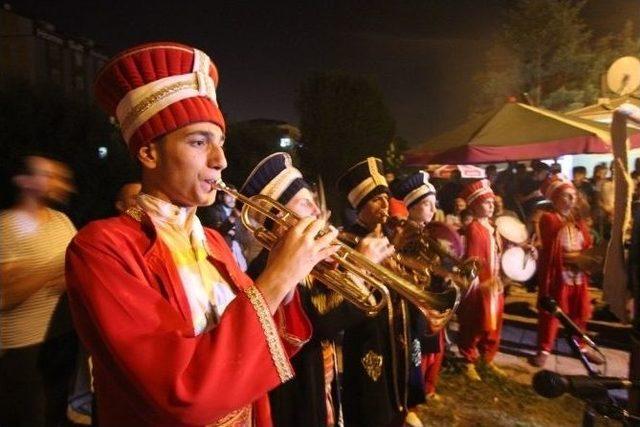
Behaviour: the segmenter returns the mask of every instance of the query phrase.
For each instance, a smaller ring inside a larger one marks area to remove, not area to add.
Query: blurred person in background
[[[445,214],[453,213],[454,209],[454,202],[455,198],[457,198],[463,187],[462,176],[460,170],[456,169],[451,174],[450,180],[443,185],[439,192],[440,196],[439,203],[441,207]]]
[[[74,189],[71,170],[63,163],[43,155],[28,155],[19,161],[12,180],[16,190],[16,199],[9,209],[0,211],[0,233],[2,240],[0,251],[0,287],[1,291],[0,342],[0,426],[34,426],[57,425],[64,421],[70,382],[76,359],[77,344],[67,305],[64,267],[66,247],[77,231],[67,216],[50,206],[63,206]]]
[[[491,186],[494,187],[497,177],[498,177],[497,166],[493,164],[489,165],[485,168],[485,175],[486,179],[490,182]]]
[[[118,192],[116,196],[115,206],[116,210],[120,213],[124,213],[130,208],[137,206],[136,199],[141,190],[142,186],[139,181],[134,181],[132,182],[128,182],[122,185]]]
[[[458,197],[454,199],[454,208],[452,213],[446,215],[444,222],[452,226],[457,230],[461,228],[462,226],[461,213],[467,208],[466,201],[462,198]]]

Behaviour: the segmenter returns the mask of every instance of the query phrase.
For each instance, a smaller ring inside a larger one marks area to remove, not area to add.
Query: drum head
[[[521,247],[515,246],[506,250],[503,254],[501,260],[501,265],[503,273],[509,278],[517,282],[527,282],[535,273],[537,265],[536,261],[537,255],[537,251],[534,247],[533,254],[530,249],[525,250]]]
[[[497,217],[495,222],[498,233],[505,239],[516,244],[521,244],[526,242],[529,238],[529,234],[525,224],[515,217],[507,215]]]
[[[459,233],[454,228],[447,224],[442,222],[435,221],[427,224],[426,229],[430,236],[436,239],[444,249],[445,249],[452,255],[457,258],[460,258],[464,256],[464,247],[462,239]]]

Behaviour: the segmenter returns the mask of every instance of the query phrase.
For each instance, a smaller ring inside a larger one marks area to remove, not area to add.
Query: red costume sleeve
[[[238,291],[236,297],[225,310],[218,325],[208,332],[195,337],[190,318],[185,318],[171,301],[176,299],[174,288],[158,285],[158,277],[149,277],[149,271],[145,269],[148,254],[126,250],[106,238],[83,238],[82,233],[70,245],[67,254],[67,278],[70,303],[77,331],[93,357],[98,380],[102,380],[104,391],[124,392],[127,396],[107,396],[100,402],[101,410],[109,411],[108,401],[123,399],[152,425],[206,425],[258,400],[268,391],[294,376],[287,356],[300,346],[293,345],[282,346],[276,325],[260,292],[252,285]],[[284,314],[290,318],[300,341],[310,338],[310,329],[296,297]]]
[[[491,279],[491,270],[489,263],[491,259],[490,255],[490,244],[488,232],[478,221],[474,220],[467,228],[466,235],[466,254],[465,258],[475,257],[480,259],[482,263],[479,270],[479,279],[481,283]]]

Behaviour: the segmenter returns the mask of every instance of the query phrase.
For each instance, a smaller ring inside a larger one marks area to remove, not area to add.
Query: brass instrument
[[[332,243],[340,247],[331,259],[339,265],[338,269],[324,261],[317,264],[311,272],[312,276],[342,296],[369,316],[375,316],[387,305],[391,306],[390,288],[414,305],[423,313],[433,328],[438,329],[448,322],[459,303],[460,295],[457,286],[440,293],[433,293],[399,276],[392,271],[371,261],[365,256],[341,241],[337,240]],[[248,197],[226,186],[221,180],[213,185],[218,189],[232,196],[242,203],[241,219],[243,223],[259,242],[269,251],[280,238],[275,232],[268,230],[255,219],[256,214],[269,219],[276,225],[288,229],[295,225],[299,219],[297,215],[273,199],[260,194]]]
[[[473,258],[462,260],[447,249],[423,227],[413,222],[405,220],[399,220],[393,227],[404,227],[409,237],[408,241],[402,241],[398,238],[394,239],[394,243],[398,249],[394,259],[410,274],[420,277],[426,274],[449,280],[464,292],[468,290],[478,275],[478,271],[480,267],[480,260]],[[452,265],[447,269],[441,262],[446,260]]]

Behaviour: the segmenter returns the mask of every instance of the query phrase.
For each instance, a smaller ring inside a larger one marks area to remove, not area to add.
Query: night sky
[[[483,54],[500,28],[501,12],[509,0],[378,1],[295,2],[199,1],[50,1],[24,0],[10,2],[15,12],[50,22],[62,33],[91,38],[109,55],[138,43],[162,40],[179,41],[199,47],[210,55],[220,70],[219,101],[229,121],[257,118],[279,119],[297,123],[294,99],[297,85],[312,71],[337,69],[371,75],[376,79],[397,122],[397,134],[415,144],[457,124],[465,118],[475,89],[472,76],[482,69]],[[584,17],[595,34],[602,35],[620,28],[626,19],[631,19],[640,28],[640,0],[591,0],[584,9]]]

